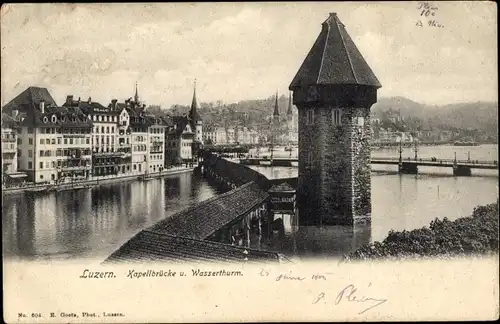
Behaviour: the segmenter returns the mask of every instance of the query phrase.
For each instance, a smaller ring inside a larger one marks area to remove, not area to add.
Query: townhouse
[[[21,117],[18,124],[18,149],[17,154],[18,170],[26,173],[30,181],[37,182],[57,182],[91,178],[91,139],[92,123],[78,107],[72,107],[58,106],[45,88],[29,87],[5,106],[3,110],[14,114],[21,113]]]

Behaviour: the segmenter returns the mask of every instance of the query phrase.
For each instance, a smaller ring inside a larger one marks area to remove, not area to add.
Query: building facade
[[[167,155],[167,164],[172,165],[177,165],[182,163],[191,162],[193,158],[192,149],[195,138],[195,134],[187,116],[177,116],[173,118],[173,126],[167,134],[166,144],[167,143],[166,151]]]
[[[103,176],[118,175],[119,171],[117,167],[120,161],[120,154],[118,151],[118,120],[119,112],[109,107],[105,107],[99,103],[93,102],[89,97],[87,101],[73,100],[73,95],[68,95],[66,101],[62,106],[77,108],[81,110],[86,115],[88,120],[92,122],[93,126],[91,139],[92,161],[92,176]]]
[[[148,130],[149,134],[149,164],[149,168],[148,172],[159,172],[163,171],[165,163],[165,147],[167,124],[162,118],[152,115],[147,116],[151,125]]]
[[[12,174],[17,172],[17,159],[18,141],[22,140],[17,136],[18,131],[18,127],[17,122],[14,118],[6,114],[2,114],[1,127],[2,154],[2,174]]]

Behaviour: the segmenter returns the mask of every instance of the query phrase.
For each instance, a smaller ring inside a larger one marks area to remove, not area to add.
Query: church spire
[[[273,116],[279,116],[278,98],[278,91],[276,91],[275,103]]]
[[[136,104],[140,103],[139,102],[138,88],[138,84],[136,81],[135,94],[134,99]]]
[[[291,91],[289,94],[289,99],[288,108],[287,115],[290,116],[293,114],[292,111],[292,102]]]
[[[196,120],[198,115],[197,112],[197,108],[196,89],[196,80],[195,78],[194,83],[193,97],[192,101],[191,108],[189,115],[190,119],[195,123],[198,121]]]

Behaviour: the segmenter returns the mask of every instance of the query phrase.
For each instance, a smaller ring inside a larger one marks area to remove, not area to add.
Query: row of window
[[[162,128],[150,128],[149,131],[150,133],[157,134],[164,134],[164,129]]]
[[[152,152],[163,152],[163,146],[155,145],[151,147],[150,150]]]
[[[93,138],[93,143],[96,145],[102,144],[100,145],[106,144],[110,144],[110,142],[113,146],[115,143],[115,138],[113,137],[111,137],[111,141],[109,136],[104,137],[106,138],[102,137],[100,141],[98,136]],[[128,138],[127,140],[127,145],[128,143]]]
[[[42,157],[49,157],[54,156],[58,157],[62,156],[79,155],[91,155],[91,150],[89,149],[75,150],[65,149],[63,150],[59,149],[54,151],[50,150],[40,150],[39,152],[39,156]],[[28,156],[32,158],[32,150],[28,150]]]
[[[3,133],[3,129],[2,132],[1,136],[2,140],[13,141],[17,140],[16,139],[16,135],[11,133]]]
[[[62,143],[71,145],[75,144],[79,145],[80,144],[85,144],[89,145],[90,143],[90,138],[67,138],[61,139],[63,138],[57,138],[57,144],[59,145]],[[51,145],[49,144],[55,145],[56,143],[56,139],[52,138],[53,139],[47,139],[41,138],[40,140],[40,144],[43,145]],[[30,141],[29,145],[32,145],[32,141]]]
[[[70,129],[64,128],[65,129],[60,128],[48,127],[50,128],[40,127],[40,133],[43,134],[90,134],[91,132],[91,128],[68,128]],[[33,133],[33,128],[28,128],[28,133]]]
[[[336,125],[337,126],[342,125],[342,110],[340,109],[332,109],[331,117],[331,121],[332,125]],[[314,110],[315,109],[308,109],[306,112],[306,125],[310,125],[314,124],[315,117]],[[353,117],[353,122],[352,120],[353,125],[360,126],[364,126],[364,117]]]
[[[163,155],[150,155],[150,159],[153,160],[161,160],[163,159]]]
[[[94,133],[113,133],[115,132],[115,127],[113,126],[109,126],[103,127],[105,126],[98,127],[100,126],[94,126]],[[99,131],[100,130],[102,131]]]
[[[145,145],[134,145],[133,147],[133,151],[136,152],[146,152],[147,150],[147,146]]]
[[[141,142],[146,141],[146,137],[144,136],[134,136],[134,141],[139,142]]]
[[[97,115],[93,115],[92,118],[93,121],[98,122],[117,122],[117,116],[109,116]]]
[[[54,161],[48,162],[50,161],[43,162],[39,162],[39,169],[47,169],[59,167],[81,167],[88,166],[90,165],[89,161],[80,161],[76,163],[71,163],[70,161],[62,160],[64,161],[59,160],[58,162]],[[28,169],[32,169],[32,162],[28,162]]]
[[[147,128],[145,127],[132,127],[132,132],[138,132],[147,133]]]
[[[151,136],[150,138],[150,142],[159,141],[159,142],[163,142],[164,138],[160,136]]]

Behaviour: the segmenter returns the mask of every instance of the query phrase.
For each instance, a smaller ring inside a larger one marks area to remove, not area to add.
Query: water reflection
[[[97,188],[48,193],[16,195],[4,197],[2,209],[3,219],[3,237],[4,255],[10,257],[52,259],[83,258],[105,258],[139,231],[166,217],[191,205],[216,195],[218,191],[202,179],[190,173],[186,173],[146,182],[133,182],[108,185]]]
[[[335,259],[343,255],[347,252],[352,251],[365,244],[371,242],[371,225],[342,226],[298,226],[298,215],[287,215],[277,216],[277,220],[282,220],[282,229],[274,231],[271,236],[265,235],[259,236],[255,234],[250,239],[252,249],[254,248],[267,250],[284,253],[287,257],[305,259],[309,258],[322,259]]]

